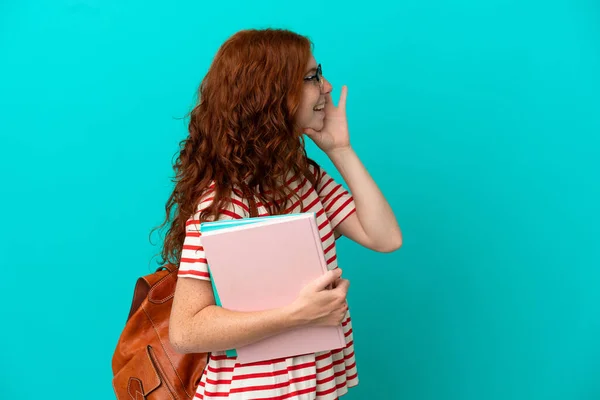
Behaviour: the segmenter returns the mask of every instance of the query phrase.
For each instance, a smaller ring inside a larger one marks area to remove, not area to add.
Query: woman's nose
[[[321,89],[324,94],[329,94],[332,90],[332,86],[330,82],[326,79],[323,77],[322,76],[323,83]]]

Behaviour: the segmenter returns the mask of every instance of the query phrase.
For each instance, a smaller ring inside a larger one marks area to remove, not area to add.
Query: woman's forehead
[[[314,71],[316,71],[317,67],[317,63],[313,55],[311,55],[308,62],[307,67],[307,72]]]

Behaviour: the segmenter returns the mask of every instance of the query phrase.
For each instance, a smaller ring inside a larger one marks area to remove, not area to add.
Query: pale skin
[[[179,278],[174,296],[169,331],[171,344],[180,353],[199,353],[221,351],[247,345],[288,330],[307,325],[336,326],[342,322],[348,309],[346,298],[349,286],[349,281],[341,277],[342,270],[338,267],[306,286],[293,303],[285,307],[259,312],[234,312],[216,306],[210,281]],[[343,86],[338,104],[334,106],[331,96],[332,85],[322,76],[319,81],[315,81],[316,62],[312,55],[308,63],[302,100],[296,118],[296,124],[330,159],[342,176],[354,198],[357,211],[347,218],[336,228],[336,232],[372,250],[380,252],[392,252],[402,245],[401,231],[390,206],[351,146],[346,113],[347,87]],[[324,111],[319,110],[325,104]]]
[[[315,93],[305,94],[305,98],[314,99],[318,97],[314,104],[321,104],[325,101],[324,118],[315,117],[307,120],[302,124],[304,133],[329,157],[344,180],[353,196],[356,207],[356,212],[341,223],[336,229],[339,233],[372,250],[380,252],[391,252],[400,248],[402,244],[402,234],[395,216],[389,204],[361,161],[351,146],[346,111],[346,104],[348,88],[343,85],[337,107],[334,105],[331,96],[332,85],[323,77],[323,83],[319,86],[319,96]],[[316,66],[316,61],[311,57],[308,68],[313,71]]]

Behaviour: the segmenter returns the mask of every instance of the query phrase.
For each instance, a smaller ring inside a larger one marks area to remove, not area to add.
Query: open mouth
[[[320,104],[322,105],[319,105],[313,108],[314,111],[323,111],[325,106],[325,104]]]

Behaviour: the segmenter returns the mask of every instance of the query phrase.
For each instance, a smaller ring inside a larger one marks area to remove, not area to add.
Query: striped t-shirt
[[[212,352],[194,397],[207,400],[228,398],[233,399],[307,399],[334,400],[346,393],[349,388],[358,385],[358,379],[354,351],[351,319],[349,311],[342,324],[344,329],[347,346],[343,349],[249,364],[237,363],[235,357],[227,357],[225,352]],[[352,195],[322,170],[316,188],[305,178],[293,180],[292,186],[300,198],[289,209],[290,213],[300,212],[300,200],[304,207],[303,212],[315,212],[325,255],[329,269],[335,269],[337,265],[336,247],[335,242],[337,235],[334,230],[343,220],[356,211]],[[210,279],[199,230],[199,212],[210,205],[213,199],[209,191],[200,203],[197,212],[188,220],[178,276],[180,278]],[[248,202],[234,192],[228,209],[220,210],[220,219],[239,219],[249,217]],[[264,205],[257,203],[259,216],[267,216],[268,212]]]

